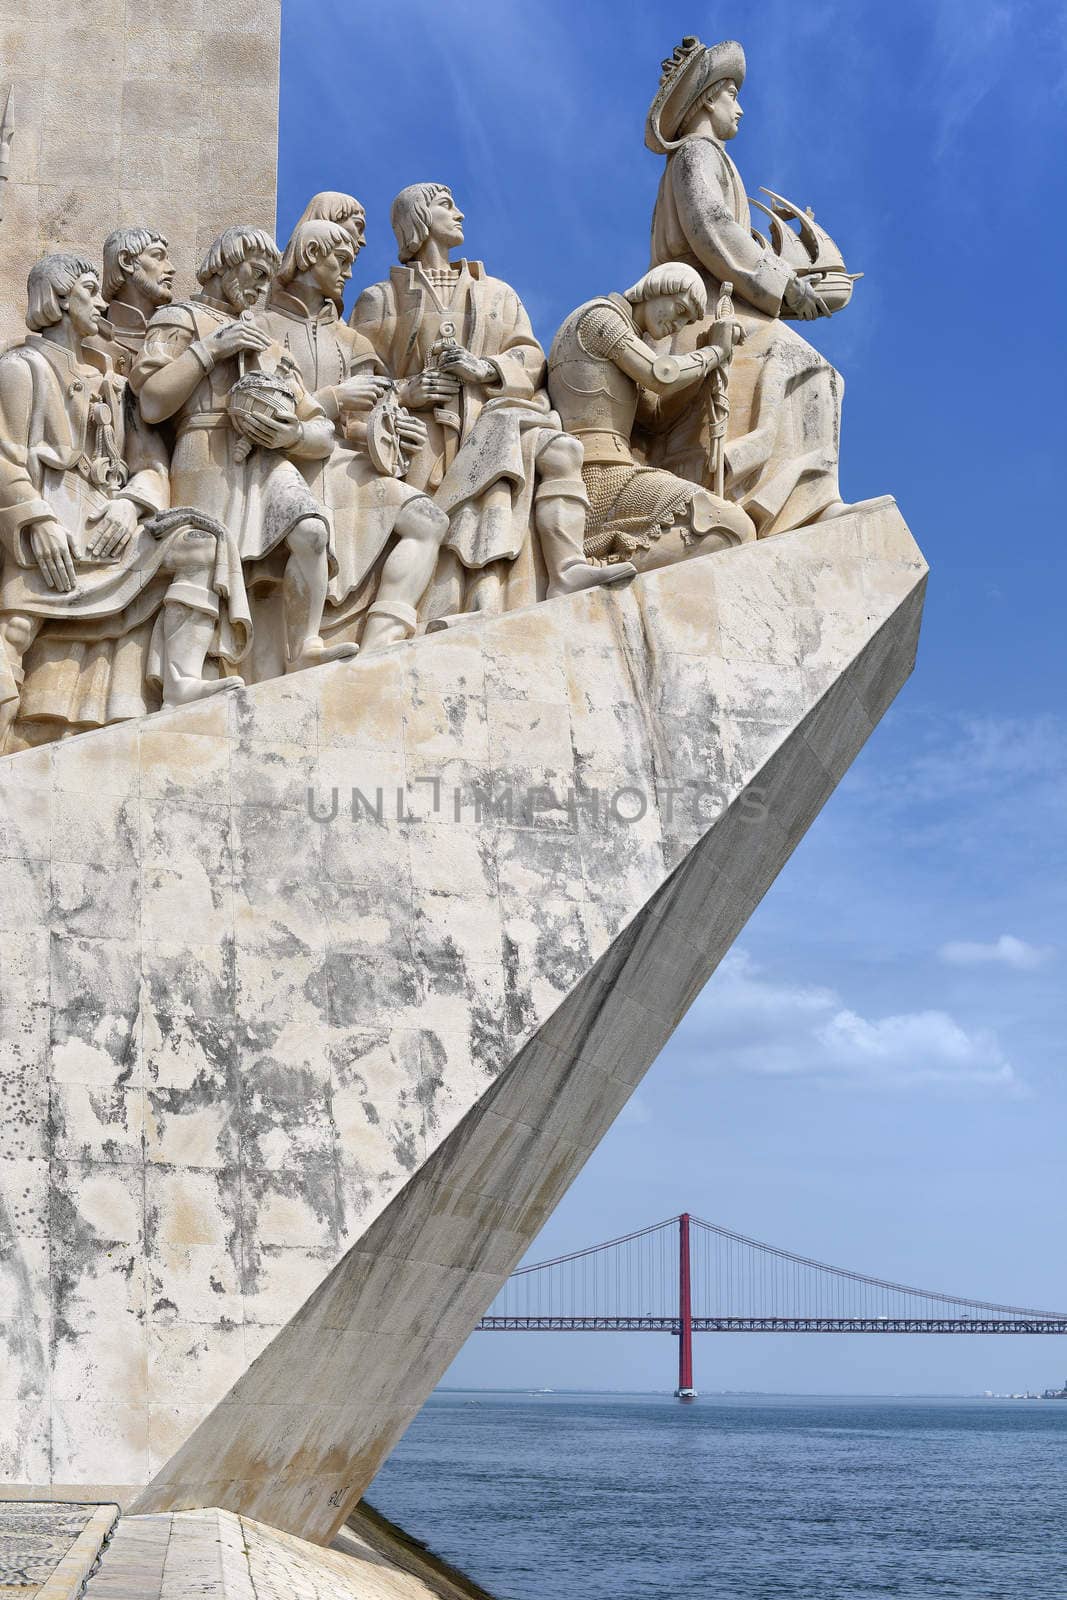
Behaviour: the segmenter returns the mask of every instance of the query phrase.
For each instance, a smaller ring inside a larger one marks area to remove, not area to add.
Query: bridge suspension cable
[[[692,1332],[798,1332],[1067,1334],[1067,1315],[914,1287],[818,1261],[748,1237],[697,1217],[681,1214],[605,1242],[518,1269],[504,1285],[478,1326],[486,1331],[635,1331],[672,1333],[680,1337],[679,1394],[691,1393],[691,1367],[687,1353]]]

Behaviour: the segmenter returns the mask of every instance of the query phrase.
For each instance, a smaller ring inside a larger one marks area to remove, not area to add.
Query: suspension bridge
[[[612,1240],[520,1269],[510,1277],[477,1326],[481,1331],[630,1332],[666,1333],[679,1338],[678,1397],[693,1398],[693,1333],[1067,1334],[1067,1313],[1041,1311],[915,1288],[825,1264],[749,1238],[685,1213]]]

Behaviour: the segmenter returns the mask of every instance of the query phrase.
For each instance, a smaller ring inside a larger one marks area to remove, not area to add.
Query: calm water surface
[[[1067,1600],[1067,1402],[704,1397],[688,1406],[661,1397],[438,1395],[423,1410],[372,1487],[370,1501],[477,1579],[501,1600],[853,1600],[878,1595],[913,1600],[957,1595],[968,1600]]]

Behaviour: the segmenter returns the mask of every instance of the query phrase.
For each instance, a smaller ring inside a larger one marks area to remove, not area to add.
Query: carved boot
[[[286,673],[291,673],[332,661],[351,658],[358,654],[360,647],[354,643],[327,645],[318,635],[304,639],[295,658],[286,662]]]
[[[217,620],[214,614],[198,609],[182,601],[168,599],[163,606],[163,656],[162,685],[164,706],[171,707],[188,704],[215,694],[243,687],[243,680],[238,675],[204,680],[203,668],[213,637]]]
[[[283,603],[285,618],[287,651],[286,674],[332,661],[354,657],[360,648],[354,643],[327,645],[319,635],[327,593],[327,550],[325,525],[315,518],[303,518],[289,534],[290,553],[283,581]]]
[[[548,576],[547,598],[578,592],[596,586],[615,583],[636,576],[636,568],[629,562],[614,563],[609,566],[597,566],[586,560],[583,547],[588,499],[583,479],[577,478],[569,480],[554,479],[540,484],[535,493],[535,523]]]
[[[362,638],[362,648],[365,653],[382,649],[410,638],[415,634],[417,627],[417,614],[413,606],[397,601],[375,601],[370,607]]]

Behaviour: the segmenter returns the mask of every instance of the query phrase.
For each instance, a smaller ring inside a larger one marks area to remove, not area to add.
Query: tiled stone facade
[[[149,223],[167,234],[179,272],[178,293],[191,292],[195,266],[209,242],[235,220],[274,229],[281,0],[95,0],[0,0],[0,98],[15,85],[15,134],[0,226],[0,348],[24,336],[25,279],[32,261],[49,249],[78,250],[99,262],[102,240],[116,226]]]
[[[368,660],[333,665],[0,761],[0,1038],[0,1228],[13,1245],[0,1272],[5,1334],[0,1472],[8,1481],[145,1483],[163,1468],[152,1503],[224,1504],[321,1539],[338,1522],[669,1033],[911,669],[926,568],[891,500],[824,525],[650,574],[623,591],[596,590],[418,640]],[[229,1390],[230,1402],[171,1460]],[[493,792],[498,806],[476,810],[475,790]]]

